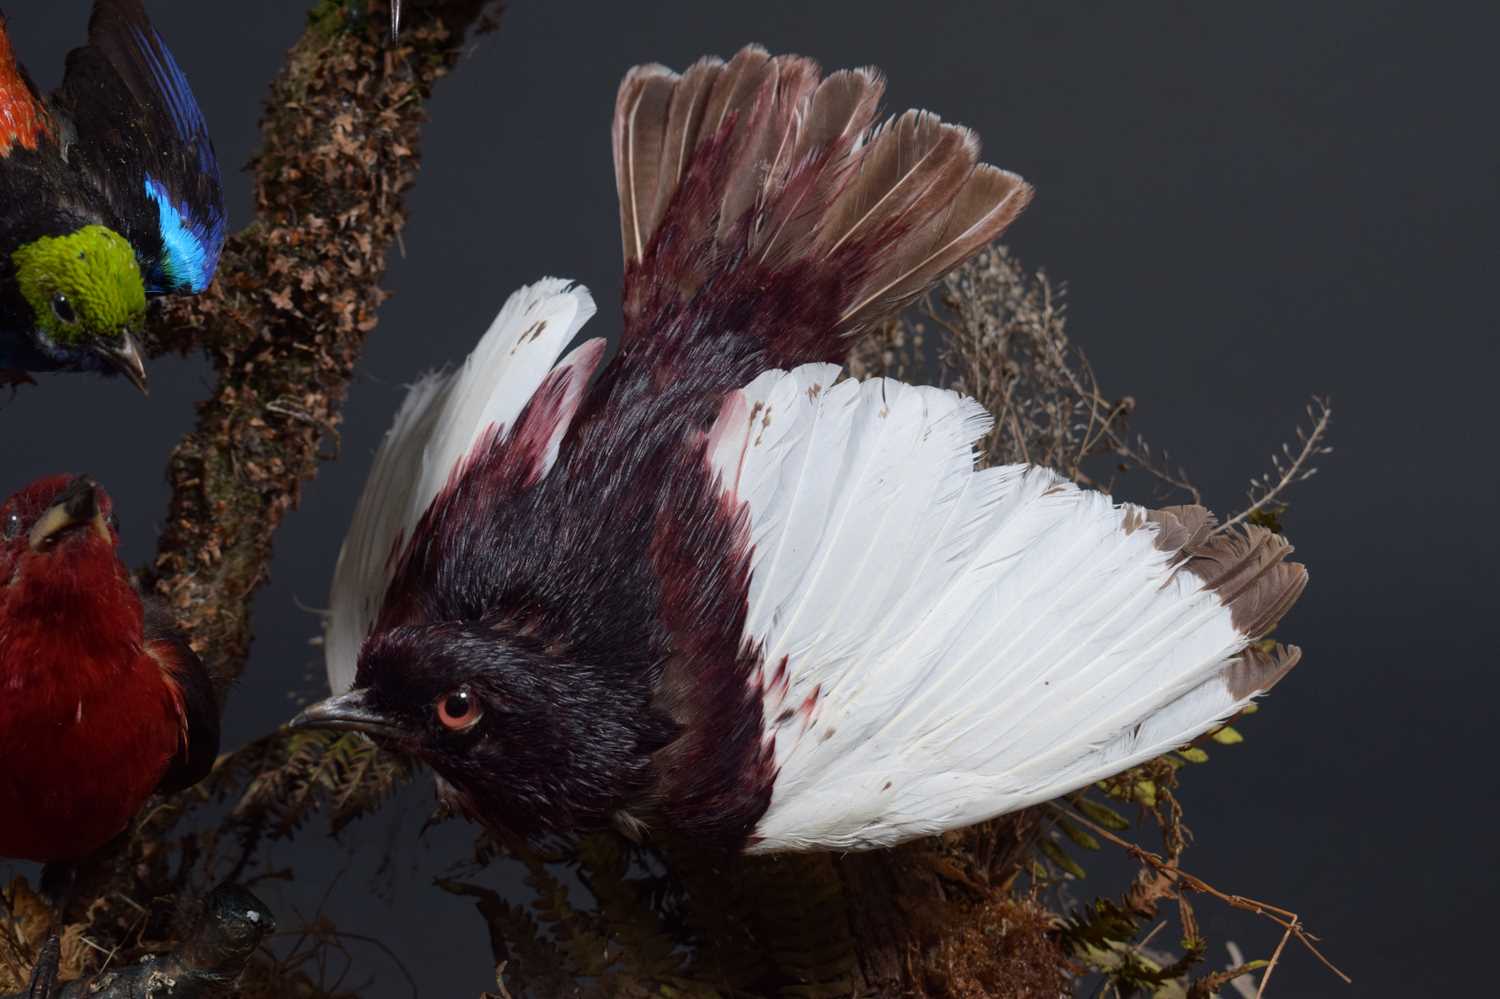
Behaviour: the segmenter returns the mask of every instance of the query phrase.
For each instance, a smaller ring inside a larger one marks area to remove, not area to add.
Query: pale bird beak
[[[121,374],[125,376],[142,394],[149,395],[146,371],[139,345],[134,335],[127,331],[121,335],[118,343],[96,346],[94,351]]]
[[[346,693],[325,699],[307,707],[288,724],[289,729],[322,728],[363,732],[369,735],[401,739],[406,734],[394,721],[369,706],[364,688],[357,688]]]
[[[112,541],[111,533],[99,506],[95,482],[89,476],[79,476],[54,500],[32,527],[28,539],[31,550],[39,552],[64,531],[79,525],[88,525],[106,542]]]

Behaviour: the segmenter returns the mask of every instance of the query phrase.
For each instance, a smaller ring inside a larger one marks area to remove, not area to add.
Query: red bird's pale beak
[[[119,373],[123,375],[144,395],[149,395],[149,391],[146,372],[139,344],[133,334],[126,332],[121,335],[118,343],[98,346],[93,351]]]
[[[369,735],[401,739],[407,734],[391,719],[370,707],[366,701],[366,689],[356,688],[344,694],[331,697],[307,707],[288,724],[290,729],[311,728],[324,728],[365,732]]]
[[[28,538],[31,550],[41,552],[66,530],[87,524],[106,542],[112,541],[109,527],[99,506],[96,484],[87,476],[79,476],[59,494],[33,525]]]

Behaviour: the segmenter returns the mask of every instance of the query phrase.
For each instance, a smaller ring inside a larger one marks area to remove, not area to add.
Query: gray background
[[[550,273],[585,280],[604,306],[589,333],[617,331],[618,246],[607,128],[617,79],[630,63],[654,60],[681,67],[703,52],[730,53],[747,40],[815,56],[828,68],[873,62],[890,75],[889,107],[924,106],[979,130],[987,159],[1025,174],[1040,197],[1007,238],[1018,255],[1068,283],[1072,328],[1109,392],[1139,399],[1138,427],[1189,469],[1216,509],[1239,508],[1245,481],[1291,431],[1310,392],[1335,398],[1337,452],[1297,495],[1288,526],[1313,581],[1282,633],[1306,649],[1304,664],[1243,728],[1249,740],[1190,776],[1184,795],[1198,840],[1186,865],[1213,883],[1297,909],[1367,996],[1482,993],[1497,880],[1492,859],[1496,563],[1492,371],[1496,357],[1491,301],[1500,143],[1494,123],[1496,6],[1434,13],[1417,3],[1096,4],[905,2],[515,2],[503,25],[437,93],[406,245],[346,411],[342,461],[325,467],[279,535],[271,583],[259,595],[252,666],[229,707],[227,746],[279,722],[319,659],[309,644],[347,517],[403,385],[424,368],[462,358],[512,287]],[[90,471],[115,494],[131,562],[150,556],[165,501],[162,460],[209,383],[201,361],[158,361],[148,402],[122,382],[53,376],[0,408],[3,492],[50,471]],[[289,927],[336,881],[326,906],[345,930],[381,935],[412,968],[427,995],[473,994],[492,980],[483,928],[466,904],[426,887],[463,844],[463,829],[445,830],[409,851],[373,903],[365,876],[311,836],[280,859],[302,861],[308,884],[267,890]],[[192,81],[216,137],[235,223],[249,219],[248,161],[263,87],[303,24],[303,0],[247,3],[155,0],[149,8]],[[14,44],[44,87],[57,82],[64,52],[83,38],[86,0],[6,3]],[[1267,955],[1277,934],[1256,919],[1204,903],[1199,910],[1210,936]],[[1293,947],[1273,985],[1280,995],[1352,994]],[[387,959],[367,948],[355,955],[382,995],[408,993]],[[411,828],[377,819],[353,833],[376,844],[410,841]],[[1120,495],[1149,502],[1150,483],[1134,477]],[[431,798],[425,786],[407,796],[420,810]]]

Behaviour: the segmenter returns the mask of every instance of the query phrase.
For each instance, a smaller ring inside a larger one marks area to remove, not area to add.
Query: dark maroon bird
[[[556,360],[595,308],[584,289],[550,278],[514,294],[464,366],[415,384],[378,454],[336,569],[326,652],[335,696],[304,711],[298,723],[364,730],[428,761],[446,800],[480,820],[524,834],[613,824],[634,836],[661,826],[727,847],[757,850],[876,847],[962,825],[1065,793],[1183,744],[1244,707],[1295,664],[1297,651],[1254,644],[1295,600],[1306,578],[1279,537],[1258,529],[1221,531],[1201,507],[1144,511],[1026,465],[974,470],[974,443],[991,426],[988,413],[955,392],[839,373],[852,342],[995,238],[1031,198],[1019,177],[979,162],[976,136],[916,110],[875,126],[882,81],[873,69],[822,75],[815,63],[747,47],[726,64],[704,59],[680,76],[656,65],[633,69],[619,91],[613,135],[625,257],[624,330],[618,353],[590,385],[604,342],[592,339]]]
[[[212,686],[204,667],[161,609],[141,596],[117,554],[118,537],[109,496],[88,477],[59,475],[39,480],[8,499],[0,511],[0,709],[0,856],[47,861],[74,860],[89,854],[123,831],[151,794],[186,788],[207,774],[217,754],[220,724]]]

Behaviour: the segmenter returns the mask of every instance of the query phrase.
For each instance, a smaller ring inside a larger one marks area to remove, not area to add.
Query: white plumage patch
[[[749,506],[753,553],[746,640],[763,647],[764,718],[778,773],[770,806],[755,830],[754,850],[871,848],[958,827],[1064,794],[1183,744],[1243,707],[1252,698],[1227,672],[1246,643],[1220,596],[1156,545],[1157,529],[1140,512],[1042,469],[1017,465],[975,471],[973,444],[991,425],[980,405],[955,393],[882,379],[838,383],[835,365],[807,365],[790,372],[768,371],[727,402],[710,438],[708,461],[726,489]]]
[[[427,373],[412,386],[377,452],[343,546],[334,575],[330,614],[325,625],[325,657],[331,690],[339,694],[353,685],[360,645],[377,615],[397,557],[422,515],[481,438],[493,426],[505,437],[568,343],[595,311],[595,303],[585,287],[548,277],[512,294],[477,346],[459,370]],[[557,456],[557,440],[550,441],[539,473],[543,475]],[[599,344],[585,344],[562,362],[565,366],[583,351],[597,351]]]

